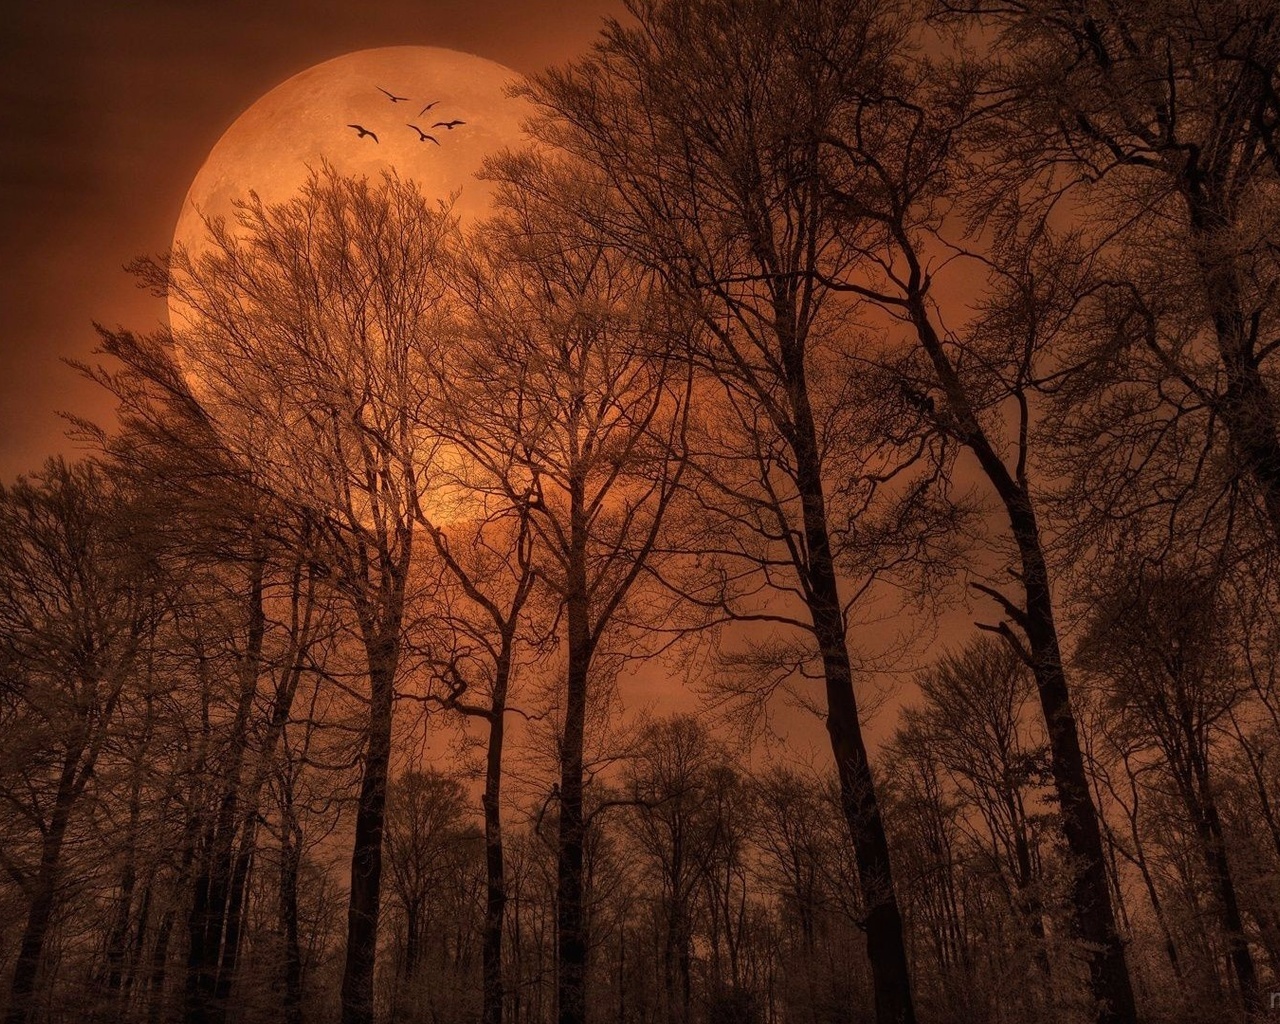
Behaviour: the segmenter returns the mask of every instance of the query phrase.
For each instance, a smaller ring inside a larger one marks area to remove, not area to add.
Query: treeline
[[[211,1024],[264,1021],[702,1022],[1262,1020],[1280,983],[1279,547],[1280,26],[1260,1],[895,3],[880,0],[637,0],[582,59],[528,82],[536,147],[490,160],[495,216],[471,226],[394,174],[372,183],[323,168],[285,204],[245,197],[235,224],[210,221],[204,247],[136,263],[141,281],[170,299],[171,332],[102,332],[103,365],[79,368],[118,399],[119,429],[73,424],[92,459],[54,462],[0,491],[0,922],[9,1024],[93,1020]],[[639,671],[683,681],[706,702],[697,716],[638,710],[623,684]],[[786,705],[816,714],[831,742],[818,764],[769,738],[770,714]],[[973,623],[959,641],[928,643],[943,615]]]

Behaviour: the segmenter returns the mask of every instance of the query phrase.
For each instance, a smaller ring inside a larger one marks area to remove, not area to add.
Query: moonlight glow
[[[202,247],[205,230],[202,217],[234,218],[234,202],[254,190],[267,204],[287,200],[325,159],[343,174],[375,177],[388,169],[416,182],[428,198],[446,199],[452,192],[460,193],[454,209],[467,220],[484,214],[489,206],[490,188],[474,178],[485,157],[526,141],[520,125],[529,110],[523,102],[508,96],[505,89],[519,77],[504,65],[469,54],[437,47],[403,46],[356,51],[310,67],[269,91],[238,117],[213,148],[185,197],[173,240],[194,252]],[[376,134],[377,142],[349,127],[353,122]],[[437,139],[439,144],[421,140],[411,123]],[[451,129],[431,127],[436,122],[464,121]],[[182,317],[172,303],[169,315],[178,328]],[[393,103],[380,89],[406,99]]]

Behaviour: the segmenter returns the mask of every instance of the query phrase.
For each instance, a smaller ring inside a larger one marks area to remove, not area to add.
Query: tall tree
[[[0,656],[5,680],[0,700],[7,743],[0,798],[25,826],[26,842],[6,843],[0,862],[28,897],[25,920],[16,957],[6,1016],[7,1024],[25,1024],[32,1019],[37,980],[61,885],[65,845],[116,722],[116,716],[163,603],[155,589],[154,565],[139,536],[130,536],[130,495],[115,488],[99,468],[51,460],[39,476],[0,489]]]
[[[203,730],[185,807],[195,824],[190,871],[185,1016],[191,1020],[222,1020],[228,1012],[241,948],[245,903],[255,851],[261,799],[317,636],[332,629],[331,598],[321,584],[308,518],[263,488],[252,466],[238,460],[217,435],[176,360],[171,338],[164,332],[148,337],[102,331],[102,351],[123,366],[115,369],[81,367],[118,400],[119,433],[111,436],[88,423],[78,422],[79,433],[102,450],[116,474],[143,493],[165,493],[166,508],[153,512],[140,527],[153,539],[180,626],[168,632],[162,663],[219,667],[201,674],[227,677],[227,693],[211,693],[203,717],[219,723]],[[195,707],[166,710],[195,719]]]
[[[586,839],[584,742],[593,679],[607,671],[603,656],[620,625],[619,614],[651,558],[664,515],[675,496],[683,465],[688,381],[674,360],[676,312],[657,283],[558,202],[537,199],[532,184],[561,195],[569,176],[547,161],[520,157],[494,170],[505,178],[503,219],[486,227],[459,282],[459,298],[466,312],[453,350],[447,399],[472,429],[453,439],[505,489],[508,501],[527,502],[536,549],[536,571],[562,614],[566,660],[559,750],[557,865],[557,1013],[562,1024],[579,1024],[587,1018],[586,982],[588,939],[584,886]]]
[[[1133,1020],[1136,1013],[1132,986],[1110,896],[1099,815],[1092,801],[1054,608],[1053,573],[1046,546],[1036,478],[1038,443],[1036,394],[1049,373],[1046,352],[1060,340],[1088,269],[1071,237],[1052,231],[1045,216],[1024,221],[1017,196],[1007,197],[1002,216],[973,225],[969,182],[982,178],[983,166],[973,131],[980,81],[964,66],[953,76],[939,75],[930,63],[904,54],[887,89],[849,88],[832,133],[813,141],[823,150],[823,176],[845,222],[844,237],[866,257],[840,285],[880,308],[885,328],[896,333],[903,347],[879,363],[890,384],[920,417],[969,452],[1007,526],[1001,550],[1003,572],[1022,593],[1010,598],[999,578],[971,584],[1000,607],[1003,622],[983,626],[1003,636],[1032,670],[1047,732],[1049,755],[1065,841],[1073,861],[1075,931],[1084,949],[1098,1024]],[[936,262],[958,255],[976,258],[982,297],[969,309],[959,308],[937,281]]]
[[[269,207],[255,196],[240,206],[237,226],[212,221],[203,253],[175,252],[167,264],[141,263],[143,278],[181,302],[187,323],[176,333],[179,354],[197,382],[197,396],[209,409],[225,445],[254,468],[275,495],[310,514],[323,544],[322,563],[353,613],[368,668],[369,698],[352,858],[347,952],[342,994],[344,1024],[368,1024],[373,1018],[373,988],[381,898],[382,842],[394,699],[414,563],[415,513],[433,445],[419,414],[428,394],[424,369],[442,290],[438,259],[449,221],[411,184],[390,176],[377,183],[342,177],[329,168],[314,175],[293,200]]]
[[[777,1],[707,3],[637,2],[628,5],[639,25],[611,22],[590,58],[537,79],[530,93],[547,113],[541,134],[592,163],[597,177],[619,200],[594,212],[604,231],[657,270],[698,309],[703,327],[689,354],[698,371],[705,430],[695,464],[697,499],[706,511],[700,546],[717,580],[692,594],[716,615],[768,625],[781,634],[774,645],[784,678],[812,667],[825,686],[822,708],[841,785],[842,809],[857,854],[877,1019],[885,1023],[914,1020],[906,954],[883,821],[859,716],[850,646],[851,609],[879,577],[910,565],[929,533],[919,528],[931,513],[929,479],[946,457],[940,449],[907,434],[911,426],[883,396],[863,389],[865,360],[876,343],[858,327],[856,307],[828,285],[856,272],[823,178],[822,140],[832,134],[852,81],[871,91],[881,88],[903,28],[896,8],[858,0],[818,5]]]
[[[1261,1008],[1258,974],[1243,921],[1236,877],[1231,866],[1219,802],[1214,731],[1242,701],[1246,688],[1223,637],[1225,603],[1217,598],[1214,578],[1168,567],[1154,568],[1120,562],[1106,578],[1095,583],[1095,606],[1081,643],[1079,658],[1104,682],[1106,707],[1119,718],[1115,730],[1151,745],[1164,761],[1164,769],[1182,803],[1207,870],[1231,966],[1246,1014],[1257,1015]]]
[[[502,820],[502,789],[509,703],[520,662],[520,640],[534,650],[545,644],[526,613],[537,582],[533,531],[530,523],[532,490],[521,490],[520,478],[527,474],[518,458],[477,460],[467,453],[474,426],[449,401],[442,401],[433,414],[434,429],[451,441],[449,467],[438,474],[437,501],[418,507],[417,515],[431,538],[449,581],[441,591],[440,612],[452,639],[448,656],[435,656],[436,670],[446,683],[446,695],[430,693],[425,698],[486,724],[483,806],[486,856],[486,909],[482,951],[484,981],[482,1013],[483,1024],[501,1024],[505,999],[503,936],[507,892]]]

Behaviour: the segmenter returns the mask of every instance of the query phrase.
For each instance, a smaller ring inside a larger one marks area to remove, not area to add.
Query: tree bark
[[[586,1024],[587,1010],[585,987],[587,946],[583,881],[585,824],[583,799],[584,740],[588,677],[592,648],[586,576],[587,529],[583,511],[583,482],[575,476],[570,483],[570,542],[566,613],[568,653],[566,710],[560,755],[559,811],[557,877],[557,1016],[559,1024]]]
[[[801,498],[808,563],[806,567],[809,610],[823,665],[827,710],[827,726],[840,784],[841,805],[853,844],[865,914],[866,949],[870,963],[877,1024],[913,1024],[915,1017],[902,919],[895,892],[887,839],[866,747],[862,736],[848,650],[844,617],[829,536],[817,439],[802,366],[790,367],[792,404],[795,416],[796,483]]]
[[[386,794],[390,755],[394,685],[399,653],[399,619],[369,648],[370,710],[352,856],[346,960],[341,992],[341,1024],[374,1024],[374,977],[380,905]]]
[[[486,870],[486,902],[482,948],[483,993],[482,1000],[482,1024],[502,1024],[505,995],[502,956],[503,929],[506,901],[505,866],[500,807],[506,698],[510,672],[510,659],[505,653],[496,666],[495,682],[490,711],[485,787],[482,803],[484,817]]]
[[[945,428],[974,454],[1006,511],[1018,551],[1025,602],[1021,609],[1005,606],[1024,634],[1049,741],[1052,770],[1065,842],[1075,862],[1072,883],[1072,901],[1077,937],[1087,945],[1086,956],[1097,1024],[1134,1024],[1137,1011],[1122,942],[1115,924],[1098,815],[1093,804],[1056,629],[1048,571],[1033,502],[1025,480],[1015,478],[988,439],[933,326],[917,281],[909,296],[908,311],[924,351],[933,366],[946,402]],[[919,278],[919,267],[913,267],[913,278]]]

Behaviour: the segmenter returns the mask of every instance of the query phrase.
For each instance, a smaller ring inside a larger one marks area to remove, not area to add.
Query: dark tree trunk
[[[281,929],[284,939],[284,986],[283,1013],[285,1024],[302,1024],[302,956],[299,938],[299,913],[298,892],[300,867],[302,852],[302,833],[294,817],[291,799],[286,797],[284,819],[281,824],[280,900],[279,907]]]
[[[41,860],[14,970],[5,1024],[26,1024],[32,1017],[35,989],[46,935],[53,911],[62,839],[60,835],[47,837],[43,845]]]
[[[31,899],[13,974],[5,1024],[28,1024],[32,1017],[35,990],[49,924],[52,918],[57,890],[62,848],[74,803],[82,788],[83,770],[78,771],[85,747],[80,746],[68,751],[65,756],[48,829],[43,836],[40,859],[33,885]]]
[[[929,318],[922,291],[912,289],[908,310],[920,341],[933,366],[945,398],[946,421],[942,426],[973,453],[1005,508],[1020,557],[1020,576],[1025,593],[1024,607],[1005,606],[1025,636],[1050,747],[1051,763],[1065,843],[1075,862],[1072,883],[1072,901],[1077,937],[1085,944],[1091,991],[1097,1005],[1096,1024],[1134,1024],[1136,1007],[1122,942],[1115,924],[1099,820],[1093,804],[1056,629],[1047,566],[1029,487],[1020,474],[1016,479],[991,444]]]
[[[147,1024],[159,1024],[166,1019],[167,974],[169,955],[169,947],[178,916],[176,909],[169,908],[162,915],[151,957],[148,982],[148,1003]],[[197,813],[189,813],[184,832],[179,872],[175,888],[179,891],[184,891],[190,882],[195,856],[195,848],[201,824]],[[203,770],[204,764],[202,754],[198,766]]]
[[[150,924],[154,888],[150,879],[143,890],[137,915],[137,923],[127,955],[125,970],[120,993],[122,999],[127,1002],[137,985],[141,962]]]
[[[152,953],[148,982],[148,1005],[147,1018],[148,1024],[159,1024],[166,1019],[166,998],[168,958],[168,952],[173,930],[177,922],[177,913],[172,909],[166,911],[161,919]]]
[[[404,970],[404,976],[407,981],[412,981],[417,972],[421,957],[422,913],[422,906],[419,898],[414,898],[405,906],[406,922],[406,936]]]
[[[255,850],[256,834],[255,819],[246,818],[243,827],[241,845],[233,866],[226,912],[226,922],[224,939],[216,977],[214,998],[217,1006],[219,1019],[225,1019],[237,971],[249,880]]]
[[[486,867],[486,902],[482,948],[483,991],[482,1024],[502,1024],[504,993],[502,949],[506,896],[504,852],[500,809],[506,697],[510,671],[510,658],[504,654],[497,664],[490,712],[485,787],[482,803],[484,816]]]
[[[224,783],[216,815],[208,829],[188,919],[189,944],[187,966],[185,1019],[188,1024],[222,1024],[227,1010],[219,995],[219,971],[230,903],[234,897],[232,892],[236,838],[239,832],[242,769],[249,742],[250,720],[258,689],[266,624],[263,601],[266,561],[260,555],[253,563],[248,598],[248,622],[245,649],[238,666],[240,684],[236,712],[229,741],[227,762],[222,776]],[[229,989],[232,980],[228,979],[222,985]]]
[[[153,702],[149,693],[145,700],[146,712],[130,787],[129,814],[124,854],[125,862],[122,868],[114,921],[108,936],[106,951],[106,973],[104,983],[108,1014],[118,1012],[118,1004],[130,981],[139,940],[130,941],[134,896],[137,883],[137,841],[142,808],[142,782],[146,756],[154,726]],[[135,936],[142,936],[148,911],[150,891],[149,885],[144,890]]]
[[[104,992],[108,999],[113,1002],[118,999],[124,987],[126,964],[129,953],[129,936],[133,905],[133,897],[137,882],[136,853],[132,837],[126,851],[126,862],[122,870],[113,921],[108,935],[106,947],[106,972],[103,984]],[[136,822],[136,803],[131,809],[131,836]]]
[[[585,824],[583,799],[584,740],[588,679],[592,648],[586,576],[586,526],[583,520],[582,481],[575,478],[571,483],[571,529],[566,614],[568,649],[566,712],[560,750],[559,813],[557,875],[557,1012],[559,1024],[585,1024],[588,1015],[585,994],[587,943],[583,883]]]
[[[790,367],[795,430],[796,481],[802,504],[808,562],[806,568],[809,611],[823,664],[827,710],[827,726],[839,779],[842,809],[852,839],[865,915],[866,946],[871,970],[877,1024],[911,1024],[915,1020],[905,939],[894,886],[887,839],[859,720],[842,607],[828,529],[817,437],[801,365]]]
[[[1249,1020],[1259,1017],[1263,1010],[1256,967],[1245,931],[1236,888],[1228,857],[1219,811],[1211,787],[1208,765],[1204,758],[1192,753],[1181,786],[1212,884],[1227,948],[1227,956],[1238,985],[1243,1006]]]
[[[341,994],[343,1024],[374,1024],[374,978],[380,905],[386,794],[390,755],[394,686],[399,650],[399,626],[397,621],[369,648],[370,708],[362,777],[357,809],[351,871],[346,959]]]

